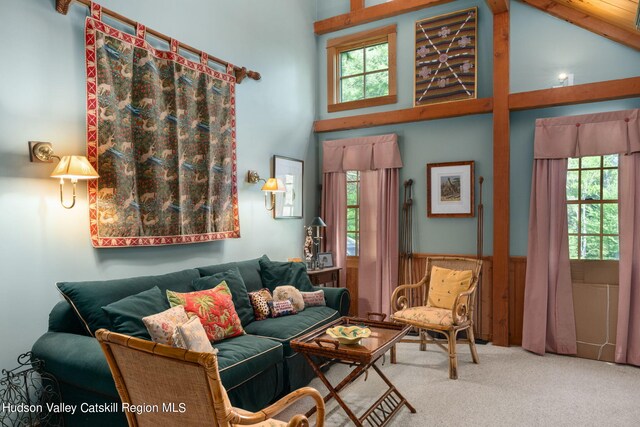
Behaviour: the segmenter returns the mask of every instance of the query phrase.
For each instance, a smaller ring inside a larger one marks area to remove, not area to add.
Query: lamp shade
[[[309,226],[312,227],[326,227],[326,223],[323,221],[321,217],[314,217],[314,218]]]
[[[285,192],[285,188],[284,184],[281,179],[271,178],[269,178],[266,182],[261,189],[262,191],[271,192]]]
[[[73,180],[86,180],[99,178],[99,176],[95,169],[91,165],[85,156],[63,156],[58,164],[50,176],[53,178],[59,178],[63,179],[65,178]]]

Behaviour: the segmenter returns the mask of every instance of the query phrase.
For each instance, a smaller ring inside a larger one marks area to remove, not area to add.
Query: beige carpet
[[[402,343],[398,345],[398,364],[390,365],[388,355],[382,370],[418,411],[412,415],[406,407],[400,410],[389,425],[394,426],[634,426],[640,425],[640,368],[556,355],[536,356],[517,347],[507,348],[484,345],[477,346],[481,364],[473,365],[467,346],[459,348],[459,380],[448,380],[446,354],[434,347],[429,347],[427,352],[419,352],[417,344]],[[385,385],[374,371],[370,370],[367,382],[363,376],[339,394],[359,416],[383,393]],[[327,404],[327,427],[353,425],[339,405],[333,400]],[[293,414],[306,412],[312,405],[311,400],[304,400],[295,404],[277,418],[286,420]],[[334,386],[347,374],[348,366],[334,364],[327,375]],[[310,385],[326,395],[325,386],[316,377]]]

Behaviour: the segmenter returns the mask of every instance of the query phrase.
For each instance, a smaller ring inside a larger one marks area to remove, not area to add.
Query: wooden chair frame
[[[140,353],[150,354],[166,360],[176,361],[191,368],[201,368],[201,372],[206,378],[209,392],[207,396],[198,396],[202,404],[210,407],[215,415],[215,419],[209,420],[203,420],[203,424],[221,427],[231,427],[237,425],[251,425],[265,422],[288,407],[297,400],[307,396],[314,400],[317,413],[316,418],[316,426],[324,427],[325,409],[324,400],[318,391],[310,387],[304,387],[290,393],[266,408],[256,413],[232,407],[219,375],[217,355],[213,353],[201,353],[173,347],[109,331],[105,329],[99,329],[95,334],[105,355],[119,394],[123,403],[138,405],[151,402],[140,402],[131,398],[127,382],[136,380],[124,377],[117,361],[114,351]],[[126,416],[130,427],[157,425],[157,421],[153,422],[146,421],[142,415],[127,411]],[[296,427],[310,426],[306,415],[298,414],[291,418],[287,426]],[[171,414],[167,414],[167,426],[174,425],[171,419]],[[152,377],[154,372],[148,372]],[[154,382],[152,378],[148,381]]]
[[[414,326],[418,332],[419,339],[405,339],[401,342],[415,342],[420,343],[420,350],[425,352],[427,344],[434,344],[449,354],[449,378],[458,379],[456,344],[468,344],[471,352],[473,363],[479,363],[475,342],[473,327],[473,316],[477,286],[483,260],[459,257],[428,257],[426,263],[426,272],[421,281],[415,284],[400,285],[394,291],[391,298],[392,312],[394,313],[407,308],[427,305],[432,266],[457,270],[471,270],[473,274],[470,288],[456,297],[452,311],[452,325],[446,326],[435,324],[430,324],[391,317],[393,321]],[[432,331],[444,335],[444,339],[430,336],[426,331]],[[394,345],[391,351],[391,363],[396,363],[396,350]],[[466,331],[467,338],[458,340],[457,335],[462,331]]]

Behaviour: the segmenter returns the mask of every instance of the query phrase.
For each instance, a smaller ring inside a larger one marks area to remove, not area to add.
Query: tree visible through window
[[[567,175],[567,202],[569,245],[570,259],[609,260],[619,260],[618,203],[618,155],[606,155],[569,159]]]
[[[366,46],[357,49],[340,52],[340,102],[354,101],[368,98],[384,96],[389,94],[389,73],[388,50],[388,42]]]
[[[360,173],[357,171],[346,171],[347,187],[347,227],[346,240],[347,256],[359,256],[359,246],[360,224],[359,220],[360,198]]]

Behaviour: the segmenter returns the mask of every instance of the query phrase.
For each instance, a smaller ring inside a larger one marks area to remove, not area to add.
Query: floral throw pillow
[[[320,306],[326,306],[326,304],[323,290],[319,290],[312,292],[301,292],[305,307]]]
[[[218,341],[228,338],[244,334],[240,320],[233,304],[231,293],[225,281],[212,289],[205,290],[187,293],[180,293],[167,290],[167,297],[171,306],[175,306],[182,305],[186,312],[196,314],[199,318],[205,330],[210,341]]]
[[[248,293],[250,301],[254,311],[254,316],[256,321],[264,320],[270,316],[270,309],[268,303],[273,300],[272,296],[270,292],[266,287],[258,291]]]
[[[173,334],[174,346],[192,351],[213,353],[216,352],[212,346],[209,340],[205,330],[197,316],[193,316],[186,322],[176,327]]]
[[[293,305],[292,301],[289,299],[285,300],[279,301],[273,301],[269,302],[269,306],[271,314],[271,317],[275,318],[290,315],[297,314],[297,312]]]
[[[176,326],[187,322],[189,319],[183,306],[176,306],[162,312],[141,318],[147,329],[152,340],[157,343],[165,344],[170,346],[174,346],[173,336]]]

